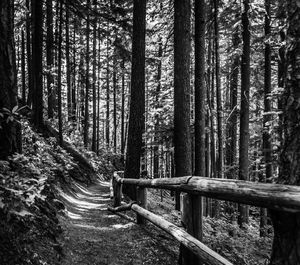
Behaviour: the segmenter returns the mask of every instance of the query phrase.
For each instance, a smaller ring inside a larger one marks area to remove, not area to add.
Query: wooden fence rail
[[[296,186],[275,184],[259,183],[245,181],[226,179],[217,179],[201,177],[191,176],[175,178],[147,179],[128,179],[122,178],[117,174],[115,174],[115,181],[121,184],[132,185],[140,187],[172,190],[209,197],[217,199],[236,202],[256,206],[272,209],[293,212],[300,212],[300,187]]]
[[[118,212],[128,210],[132,210],[155,225],[174,237],[176,239],[182,244],[189,249],[200,258],[202,262],[205,262],[205,264],[214,265],[232,265],[232,263],[228,261],[220,255],[212,250],[204,244],[199,241],[189,234],[186,231],[167,221],[161,217],[147,210],[140,206],[135,203],[131,203],[126,205],[125,205],[114,208],[109,207],[108,209],[113,212]]]
[[[252,182],[226,179],[215,179],[193,176],[174,178],[148,179],[127,179],[120,177],[122,172],[115,172],[113,178],[114,208],[109,207],[109,210],[116,212],[130,209],[134,211],[138,214],[137,223],[143,223],[146,219],[173,236],[182,244],[199,257],[205,264],[212,265],[230,265],[231,263],[182,229],[145,209],[146,207],[146,188],[151,188],[171,190],[209,197],[217,199],[230,201],[278,210],[293,212],[300,212],[300,187],[295,186],[274,184],[256,183]],[[121,195],[122,185],[133,185],[137,187],[137,202],[133,202],[129,205],[121,206]]]

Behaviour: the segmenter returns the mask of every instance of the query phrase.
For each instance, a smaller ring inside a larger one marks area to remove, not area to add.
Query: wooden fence
[[[174,191],[176,191],[218,199],[256,206],[263,207],[270,209],[293,212],[300,212],[300,187],[288,185],[271,184],[225,179],[215,179],[193,176],[174,178],[148,179],[131,179],[119,177],[123,172],[115,172],[112,181],[114,202],[113,207],[109,207],[109,210],[116,212],[130,209],[137,213],[137,222],[141,224],[148,220],[174,237],[182,244],[199,257],[202,262],[211,265],[226,265],[233,264],[209,248],[184,230],[167,221],[155,214],[147,210],[146,192],[146,188],[164,189]],[[132,202],[129,204],[121,206],[121,195],[122,185],[133,185],[137,187],[137,202]]]

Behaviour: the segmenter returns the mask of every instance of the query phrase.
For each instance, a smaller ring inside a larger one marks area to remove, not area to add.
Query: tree
[[[158,112],[155,116],[154,137],[153,158],[153,177],[158,179],[159,175],[159,140],[158,136],[159,122],[159,116]],[[158,44],[158,59],[159,59],[157,71],[157,83],[155,95],[156,106],[157,110],[160,106],[159,99],[159,95],[161,91],[161,86],[162,62],[161,62],[163,50],[162,49],[162,42],[160,37]]]
[[[285,3],[287,20],[286,49],[286,77],[283,98],[283,120],[284,124],[283,128],[283,137],[284,141],[280,158],[280,167],[278,183],[293,185],[300,185],[300,133],[299,129],[300,113],[299,105],[300,99],[299,89],[300,81],[300,69],[299,65],[300,51],[300,7],[298,1],[292,0]],[[273,246],[270,264],[275,265],[279,264],[283,265],[300,264],[300,247],[299,243],[300,236],[299,231],[300,217],[300,213],[290,213],[286,212],[272,211],[271,213],[274,230]]]
[[[63,130],[62,125],[63,127],[62,114],[62,65],[62,36],[63,16],[63,4],[62,0],[60,3],[59,10],[59,28],[58,33],[59,31],[58,46],[58,74],[57,83],[58,103],[58,118],[59,136],[59,143],[62,147],[63,141]]]
[[[205,71],[205,31],[206,15],[206,11],[205,0],[195,1],[195,138],[194,136],[195,144],[195,169],[194,176],[205,176],[205,122],[206,110],[205,106],[206,96]],[[202,204],[202,199],[203,198],[199,197],[194,200],[198,204],[193,206],[199,209],[198,218],[198,225],[196,234],[201,241],[202,239],[202,219],[203,215]]]
[[[43,0],[32,0],[33,8],[33,31],[32,46],[33,68],[34,69],[33,74],[33,92],[32,96],[33,102],[33,123],[37,128],[41,128],[43,125],[43,64],[42,66],[43,58]]]
[[[0,11],[1,15],[0,24],[0,92],[0,159],[5,159],[10,155],[21,150],[21,146],[20,145],[21,141],[20,128],[18,128],[17,124],[12,115],[12,111],[17,105],[17,93],[16,68],[14,60],[14,43],[13,20],[13,0],[4,0],[0,2]]]
[[[93,71],[92,69],[93,75],[93,86],[92,84],[93,92],[93,117],[92,144],[92,151],[96,152],[97,150],[97,105],[96,86],[96,79],[97,53],[96,49],[97,39],[97,20],[96,15],[94,19],[93,32]],[[97,1],[95,1],[93,2],[95,13],[97,10]]]
[[[114,153],[118,152],[117,151],[117,80],[117,51],[115,47],[114,51],[113,64],[113,104],[113,143]]]
[[[47,71],[47,82],[48,104],[48,118],[53,118],[54,112],[53,106],[54,102],[54,93],[53,89],[54,81],[52,70],[53,72],[53,60],[54,46],[53,25],[53,9],[52,0],[47,0],[46,5],[47,9],[46,28],[47,26],[46,47]]]
[[[98,56],[97,69],[98,74],[97,79],[98,77],[97,88],[97,146],[96,144],[97,153],[99,153],[100,143],[100,105],[101,81],[101,39],[100,41],[101,33],[99,29],[98,30],[98,35],[99,39],[98,44]]]
[[[222,99],[220,79],[221,78],[220,73],[220,66],[219,43],[219,27],[218,23],[219,9],[219,2],[218,0],[214,0],[214,20],[215,40],[214,45],[215,43],[215,75],[216,89],[217,111],[217,128],[218,144],[218,148],[217,171],[217,177],[219,178],[223,178],[223,159],[224,161],[223,154],[223,131],[222,126],[223,120]],[[218,209],[217,212],[219,211]],[[217,215],[219,214],[218,212]]]
[[[226,152],[226,163],[229,167],[228,171],[227,178],[236,178],[234,166],[236,165],[237,159],[237,133],[238,113],[237,108],[238,100],[237,102],[238,96],[238,80],[239,70],[240,56],[238,52],[238,48],[240,41],[238,26],[234,30],[232,37],[232,43],[234,51],[233,50],[232,63],[230,77],[230,113],[228,119],[228,136]]]
[[[250,39],[249,20],[248,16],[249,8],[249,0],[243,0],[242,26],[243,30],[242,29],[243,50],[241,64],[241,96],[240,119],[240,130],[239,153],[239,180],[249,180],[249,159],[248,155],[249,143],[249,101],[250,79]],[[238,222],[241,227],[248,222],[248,206],[243,205],[239,205],[239,211]]]
[[[191,5],[190,0],[175,0],[174,3],[174,151],[175,173],[175,177],[188,176],[192,174],[192,159],[190,122],[190,55],[191,45],[190,41],[191,29]],[[199,197],[195,197],[190,195],[185,195],[183,202],[183,216],[182,221],[187,230],[187,232],[199,238],[197,226],[193,227],[194,223],[196,225],[194,213],[199,213]],[[180,264],[196,264],[198,258],[181,244],[180,249]]]
[[[28,82],[28,92],[27,103],[30,107],[32,103],[32,95],[33,85],[32,66],[32,51],[31,49],[32,45],[31,30],[30,7],[30,0],[26,0],[26,7],[27,11],[26,16],[26,44],[27,62]]]
[[[122,58],[121,68],[122,74],[122,87],[121,110],[121,151],[122,157],[124,157],[125,145],[125,58]]]
[[[78,104],[77,103],[77,96],[76,92],[77,90],[76,81],[77,65],[76,56],[77,52],[76,41],[76,33],[78,29],[78,21],[75,16],[73,22],[74,25],[73,32],[73,44],[72,51],[73,55],[72,82],[72,97],[71,101],[72,111],[72,115],[73,121],[76,121],[77,119],[77,114],[76,112]]]
[[[142,152],[142,138],[145,126],[145,119],[144,115],[145,109],[145,43],[146,21],[146,0],[134,0],[133,15],[133,27],[132,50],[131,86],[130,101],[130,108],[128,134],[127,147],[124,177],[127,178],[139,178],[140,174],[140,160]],[[124,192],[134,200],[136,199],[136,192],[133,186],[125,189]]]
[[[22,103],[25,104],[26,102],[26,78],[25,61],[25,37],[24,30],[22,30],[21,33],[21,67],[22,89]]]
[[[86,67],[85,86],[85,93],[84,122],[84,146],[86,147],[88,146],[89,138],[89,99],[90,81],[89,77],[90,65],[90,55],[89,53],[90,49],[89,45],[90,45],[89,39],[90,35],[90,19],[89,10],[87,15],[86,22],[86,54],[85,58],[86,60]],[[88,11],[90,8],[90,0],[87,0],[86,5]]]
[[[106,78],[106,126],[105,131],[106,143],[106,147],[109,148],[110,144],[110,77],[109,58],[109,36],[107,36],[106,43],[106,48],[107,54],[106,52],[107,57],[107,61]],[[107,29],[109,32],[109,23],[107,23]]]
[[[66,41],[65,48],[66,54],[65,52],[66,58],[66,71],[67,91],[67,104],[68,116],[68,120],[71,120],[72,113],[71,104],[72,106],[72,102],[71,80],[71,72],[70,53],[70,28],[69,30],[70,17],[69,4],[67,0],[65,6],[66,10],[65,27]]]
[[[222,101],[221,86],[220,82],[221,78],[220,67],[219,42],[220,41],[219,32],[219,21],[218,23],[219,15],[219,0],[213,0],[214,12],[214,39],[215,73],[215,85],[216,89],[217,117],[217,132],[218,148],[217,165],[216,169],[218,178],[223,178],[223,159],[224,161],[223,154],[223,131],[222,126],[223,118]],[[220,210],[220,204],[218,200],[215,200],[214,211],[214,216],[219,218]],[[213,130],[213,124],[212,127]],[[212,99],[213,101],[213,96]]]
[[[270,122],[273,116],[270,114],[271,108],[271,51],[271,47],[269,41],[271,31],[270,22],[270,14],[271,16],[270,7],[270,0],[265,0],[265,8],[266,12],[265,17],[265,36],[266,40],[265,41],[265,62],[264,66],[265,70],[264,75],[264,108],[263,133],[263,151],[265,162],[265,174],[262,180],[264,183],[267,179],[271,179],[272,175],[272,148],[270,130]],[[261,208],[260,227],[260,232],[261,236],[266,236],[265,229],[267,219],[267,212],[265,208]]]

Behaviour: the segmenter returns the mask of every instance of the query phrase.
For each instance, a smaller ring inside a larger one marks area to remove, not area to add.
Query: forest
[[[186,265],[245,264],[296,265],[300,263],[300,133],[300,1],[240,0],[0,0],[0,264],[88,264],[177,264]]]

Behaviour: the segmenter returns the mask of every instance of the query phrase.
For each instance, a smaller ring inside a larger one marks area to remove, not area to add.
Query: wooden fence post
[[[186,230],[190,235],[194,237],[200,241],[202,241],[202,199],[200,196],[188,194],[184,193],[182,197],[182,208],[181,206],[182,217],[181,221]],[[190,250],[182,246],[181,245],[182,260],[182,264],[200,265],[203,264],[197,256],[193,254]]]
[[[138,205],[144,208],[145,209],[147,209],[147,189],[142,187],[137,186],[137,201]],[[137,215],[137,224],[145,224],[147,220],[138,214]]]
[[[121,204],[121,188],[122,184],[117,182],[116,180],[116,176],[115,174],[117,174],[116,172],[114,175],[113,177],[112,184],[113,186],[114,200],[113,206],[116,207],[120,206]]]

